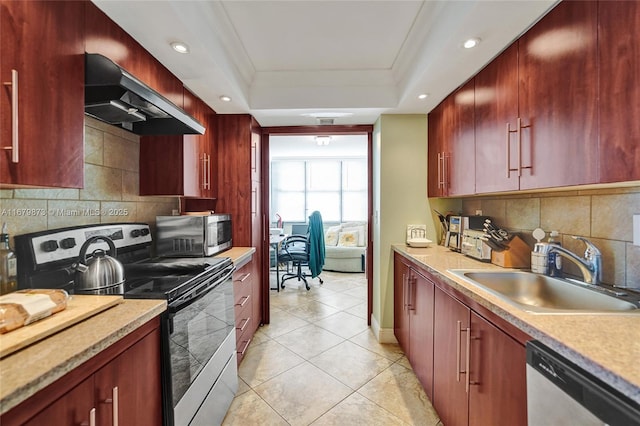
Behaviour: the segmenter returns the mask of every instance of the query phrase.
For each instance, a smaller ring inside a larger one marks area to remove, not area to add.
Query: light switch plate
[[[637,246],[640,246],[640,215],[634,215],[633,218],[633,244]]]

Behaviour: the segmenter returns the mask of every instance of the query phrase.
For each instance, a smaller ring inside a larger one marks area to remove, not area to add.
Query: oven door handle
[[[210,291],[217,287],[220,284],[231,279],[232,275],[236,269],[234,265],[226,270],[212,283],[208,281],[186,293],[175,300],[168,305],[168,313],[175,313],[195,302],[205,296]]]

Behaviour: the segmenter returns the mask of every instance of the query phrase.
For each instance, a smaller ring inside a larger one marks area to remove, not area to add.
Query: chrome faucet
[[[595,245],[585,238],[577,236],[572,236],[572,238],[583,241],[587,247],[585,251],[584,258],[581,258],[572,252],[561,246],[551,244],[549,248],[549,252],[555,252],[576,264],[580,270],[586,283],[596,285],[600,283],[602,278],[602,256],[600,251]]]

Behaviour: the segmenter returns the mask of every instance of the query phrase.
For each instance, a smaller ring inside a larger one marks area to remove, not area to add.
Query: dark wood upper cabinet
[[[143,136],[140,140],[140,195],[156,195],[192,197],[206,199],[215,198],[217,193],[215,140],[214,119],[215,113],[201,100],[185,89],[184,94],[185,110],[205,126],[206,130],[204,135]]]
[[[85,3],[78,1],[21,1],[1,0],[0,5],[0,82],[13,82],[10,86],[3,86],[0,98],[0,137],[2,148],[17,144],[18,159],[13,158],[15,149],[0,151],[0,187],[22,186],[82,188],[84,175],[84,24]],[[13,132],[17,125],[18,132],[14,142]],[[12,103],[12,96],[18,96]]]
[[[598,5],[598,29],[600,84],[600,95],[599,99],[600,111],[599,134],[600,182],[614,182],[640,180],[640,101],[640,46],[636,29],[640,28],[640,3],[633,1],[600,1]]]
[[[597,45],[597,1],[563,1],[519,39],[519,117],[521,121],[521,166],[520,189],[529,189],[597,183],[598,128]]]
[[[507,171],[516,164],[516,158],[514,146],[515,137],[508,130],[507,125],[511,129],[515,129],[517,124],[518,110],[518,46],[516,42],[507,49],[475,76],[475,149],[476,159],[475,180],[477,193],[517,190],[519,186],[518,174]]]
[[[446,188],[444,184],[444,161],[443,156],[446,150],[446,146],[444,134],[446,106],[447,98],[428,114],[428,167],[427,184],[429,197],[441,197],[447,195]]]

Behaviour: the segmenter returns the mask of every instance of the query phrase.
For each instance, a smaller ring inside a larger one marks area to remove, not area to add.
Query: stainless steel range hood
[[[111,124],[122,127],[136,134],[145,135],[204,134],[205,130],[204,126],[180,108],[151,88],[140,81],[109,59],[101,55],[86,53],[85,58],[85,111],[88,115]]]

